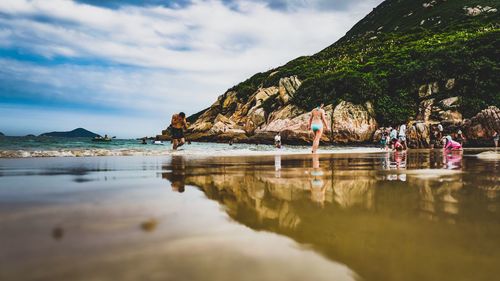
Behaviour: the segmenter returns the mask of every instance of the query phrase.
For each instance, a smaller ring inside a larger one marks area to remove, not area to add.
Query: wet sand
[[[270,155],[227,157],[197,157],[193,155],[119,157],[0,159],[0,280],[493,280],[500,275],[500,160],[494,157],[477,157],[484,149],[442,155],[441,151],[418,150],[407,154],[378,152],[374,153],[303,155]]]

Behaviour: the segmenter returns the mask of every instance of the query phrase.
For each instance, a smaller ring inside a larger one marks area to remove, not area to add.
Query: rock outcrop
[[[490,106],[480,112],[475,116],[469,120],[465,120],[464,125],[466,134],[469,140],[476,143],[481,144],[485,142],[491,142],[494,132],[500,132],[500,109],[494,106]]]
[[[273,86],[265,88],[261,87],[246,99],[239,98],[237,92],[229,91],[219,97],[215,103],[201,114],[190,127],[187,133],[187,138],[194,141],[205,141],[226,142],[230,140],[238,142],[261,143],[273,143],[274,135],[279,132],[284,144],[303,144],[310,143],[313,137],[308,127],[310,112],[300,108],[290,102],[302,83],[295,75],[279,79],[279,87]],[[471,144],[482,144],[490,140],[495,130],[500,132],[500,113],[497,107],[489,107],[470,120],[464,120],[459,110],[461,99],[457,96],[443,97],[439,90],[448,91],[454,88],[456,82],[454,77],[440,82],[431,82],[420,87],[418,93],[420,104],[415,120],[407,123],[407,145],[412,148],[426,148],[439,141],[436,134],[437,124],[442,124],[444,128],[444,134],[450,134],[456,137],[456,133],[461,129]],[[321,142],[341,144],[379,142],[382,130],[377,130],[378,125],[372,103],[368,102],[362,105],[340,100],[339,104],[325,106],[326,118],[328,124],[332,130],[323,134]],[[165,129],[159,139],[169,139],[168,133]]]
[[[293,98],[294,94],[301,84],[301,81],[296,77],[298,76],[292,76],[284,78],[283,78],[279,80],[279,94],[281,99],[285,104],[289,102],[291,98]]]
[[[192,140],[209,141],[227,141],[231,139],[241,141],[255,143],[272,143],[276,133],[280,132],[283,143],[294,144],[302,144],[309,143],[313,137],[308,127],[308,123],[311,113],[289,103],[294,94],[301,85],[301,81],[295,76],[279,79],[279,87],[260,88],[245,101],[239,100],[236,92],[228,92],[223,95],[192,124],[188,132],[188,138]],[[325,106],[326,120],[332,131],[324,134],[321,142],[348,143],[361,143],[370,141],[377,127],[372,104],[356,105],[349,102],[343,101],[334,107],[330,105]],[[271,101],[279,104],[276,110],[267,113],[264,104],[269,98],[280,97]]]
[[[408,147],[413,148],[426,148],[430,146],[431,142],[431,132],[429,124],[424,122],[415,122],[408,127],[407,132],[407,143]]]
[[[467,16],[469,16],[473,17],[478,16],[484,13],[496,13],[497,11],[497,9],[492,7],[487,6],[483,7],[479,5],[478,5],[474,7],[466,7],[468,6],[463,7],[463,9],[465,12]]]
[[[332,133],[331,137],[334,142],[339,143],[367,142],[371,140],[378,126],[373,109],[373,105],[369,102],[364,105],[356,105],[349,102],[341,101],[335,108],[333,112]]]

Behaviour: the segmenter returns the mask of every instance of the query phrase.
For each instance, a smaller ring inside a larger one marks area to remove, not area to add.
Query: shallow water
[[[226,157],[201,157],[192,155],[115,157],[0,159],[0,280],[495,280],[500,274],[500,162],[497,157],[477,157],[483,150],[467,150],[462,153],[444,154],[440,151],[416,150],[407,153],[364,153],[308,155],[273,155]]]
[[[310,146],[291,146],[285,145],[279,150],[271,145],[263,145],[236,143],[232,145],[221,143],[203,143],[195,142],[188,144],[176,151],[172,151],[170,142],[165,142],[161,145],[155,145],[148,141],[148,144],[142,144],[141,141],[132,139],[115,139],[110,142],[94,142],[87,138],[64,138],[42,137],[0,137],[0,158],[22,158],[45,157],[81,157],[104,156],[156,156],[173,155],[200,156],[204,157],[211,156],[256,155],[293,154],[306,154],[310,153]],[[321,146],[320,153],[343,153],[355,151],[356,152],[379,152],[380,149],[373,147],[330,146]]]

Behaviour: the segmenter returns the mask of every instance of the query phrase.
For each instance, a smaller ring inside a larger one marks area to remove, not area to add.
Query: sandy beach
[[[476,158],[477,150],[458,155],[426,150],[406,153],[366,153],[306,155],[271,155],[220,157],[156,156],[11,159],[0,159],[0,239],[3,249],[0,255],[0,275],[2,280],[252,280],[404,280],[488,280],[499,274],[497,265],[499,248],[496,238],[500,234],[499,213],[499,163],[497,159]]]

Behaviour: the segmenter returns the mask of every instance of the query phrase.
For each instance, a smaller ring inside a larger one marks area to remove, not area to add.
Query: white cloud
[[[92,65],[76,65],[68,64],[56,65],[19,62],[9,59],[0,60],[1,75],[30,83],[48,86],[44,94],[63,101],[77,101],[93,104],[101,104],[150,113],[160,111],[167,116],[177,110],[193,113],[209,105],[228,88],[254,74],[281,65],[298,56],[313,54],[336,41],[356,22],[382,0],[357,1],[348,11],[320,10],[302,5],[295,9],[287,11],[272,9],[263,2],[239,1],[237,9],[232,9],[217,0],[198,0],[183,8],[124,6],[118,9],[111,9],[62,0],[13,0],[0,2],[0,48],[14,48],[28,54],[36,54],[51,59],[59,57],[103,61],[114,66],[102,66],[98,62]]]
[[[56,99],[60,102],[65,102],[75,104],[85,104],[90,107],[112,108],[124,111],[128,110],[132,113],[142,112],[146,115],[151,115],[151,112],[161,112],[167,109],[172,112],[178,107],[188,106],[193,100],[204,102],[207,106],[211,101],[208,96],[200,96],[204,88],[214,88],[223,87],[223,84],[212,80],[206,80],[192,73],[183,74],[158,71],[150,69],[71,65],[65,64],[47,67],[25,62],[20,62],[8,59],[0,59],[0,78],[5,81],[16,82],[26,93],[28,99],[30,94],[45,100]]]
[[[275,66],[297,56],[313,53],[332,43],[347,31],[354,22],[366,13],[366,7],[348,12],[322,12],[310,9],[302,9],[288,13],[272,10],[262,3],[255,3],[248,1],[240,2],[240,11],[232,10],[218,1],[197,1],[183,9],[173,9],[162,7],[143,7],[129,6],[116,10],[96,7],[62,0],[38,1],[17,0],[0,2],[0,11],[14,17],[1,19],[0,24],[12,33],[4,35],[4,39],[45,56],[83,56],[96,57],[116,62],[147,67],[157,67],[188,71],[240,71],[243,67],[254,70]],[[33,16],[42,16],[50,21],[36,21]]]

